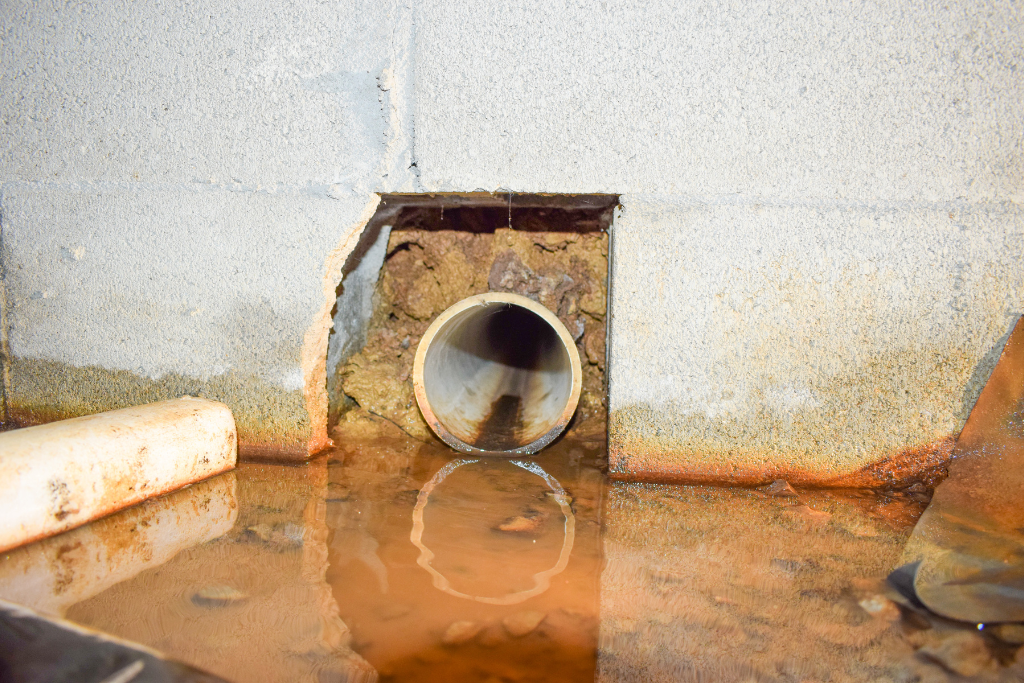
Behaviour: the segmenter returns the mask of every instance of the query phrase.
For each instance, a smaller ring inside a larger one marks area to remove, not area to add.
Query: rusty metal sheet
[[[956,443],[947,479],[937,487],[931,504],[919,520],[902,558],[905,563],[920,562],[913,582],[916,595],[931,610],[947,618],[978,623],[1024,621],[1024,319],[1020,319],[1006,342],[1002,355]]]

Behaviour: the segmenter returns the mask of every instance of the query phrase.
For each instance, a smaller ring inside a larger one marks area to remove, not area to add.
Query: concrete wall
[[[407,160],[411,139],[397,102],[406,96],[411,15],[380,3],[271,3],[253,7],[227,2],[119,3],[5,2],[0,9],[0,136],[0,214],[10,350],[8,404],[14,418],[42,420],[192,392],[226,401],[235,411],[243,445],[286,449],[301,454],[325,441],[319,413],[326,411],[322,368],[333,297],[345,256],[381,189],[415,189]]]
[[[623,195],[613,234],[610,359],[610,444],[615,475],[756,481],[779,475],[818,481],[841,478],[888,457],[937,458],[962,424],[1015,317],[1024,311],[1024,107],[1024,12],[1013,2],[873,3],[583,2],[321,4],[305,0],[243,9],[217,2],[146,6],[5,4],[2,11],[0,197],[11,353],[11,409],[90,410],[129,386],[139,396],[190,387],[227,401],[243,414],[239,430],[273,444],[321,443],[319,404],[332,290],[378,191],[607,192]]]

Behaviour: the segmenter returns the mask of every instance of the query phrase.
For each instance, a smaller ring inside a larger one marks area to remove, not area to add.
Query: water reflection
[[[196,542],[153,564],[138,563],[135,575],[68,607],[65,615],[72,621],[150,646],[174,658],[232,681],[373,681],[378,677],[372,667],[350,649],[351,633],[340,617],[331,587],[325,582],[328,554],[328,474],[325,460],[300,467],[244,465],[228,476],[211,479],[205,485],[214,487],[237,482],[237,506],[230,521],[218,529],[217,537]],[[179,515],[192,514],[191,497],[173,507]]]
[[[410,540],[421,551],[417,563],[432,575],[434,587],[455,596],[493,605],[509,605],[521,603],[548,590],[552,577],[564,571],[569,559],[575,535],[575,519],[568,494],[556,480],[535,462],[468,459],[458,459],[443,466],[420,491],[413,513],[413,525]],[[432,493],[459,468],[464,468],[448,482],[448,496],[444,488],[435,495],[428,517],[433,531],[431,544],[441,552],[440,566],[447,565],[466,589],[456,590],[446,575],[433,566],[437,556],[423,541],[426,525],[424,517]],[[558,528],[553,511],[563,519],[556,561],[547,559]],[[541,479],[548,489],[537,491],[537,481],[523,481],[522,471]],[[525,568],[530,577],[516,576],[514,572]],[[496,588],[505,594],[480,595]],[[531,574],[533,563],[545,568]]]
[[[165,563],[184,549],[202,544],[226,534],[233,526],[237,516],[236,482],[234,473],[227,473],[165,496],[154,499],[73,530],[0,555],[0,597],[53,617],[63,617],[68,607],[91,597],[148,569]]]
[[[458,680],[542,680],[593,681],[596,662],[600,557],[601,445],[561,442],[531,460],[453,459],[453,451],[422,445],[383,442],[342,447],[330,471],[328,524],[332,529],[329,575],[342,618],[352,629],[355,649],[389,681]]]
[[[177,659],[234,681],[594,681],[870,681],[956,680],[950,671],[975,671],[979,680],[1010,681],[1024,674],[1024,650],[1012,644],[1020,629],[983,636],[990,645],[955,659],[948,643],[975,644],[893,603],[885,582],[928,499],[922,492],[808,492],[777,485],[761,491],[619,483],[605,491],[602,445],[563,440],[536,457],[516,461],[463,458],[451,451],[407,438],[344,444],[324,458],[299,466],[244,465],[229,475],[7,555],[0,563],[0,595],[155,648]]]

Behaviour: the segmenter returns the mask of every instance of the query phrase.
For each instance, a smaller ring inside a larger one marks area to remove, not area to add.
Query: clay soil
[[[567,434],[575,438],[603,438],[606,420],[605,357],[609,210],[520,209],[466,208],[444,211],[438,208],[411,207],[402,211],[391,233],[377,289],[365,347],[339,367],[339,395],[332,398],[335,438],[371,438],[396,434],[396,429],[423,442],[435,439],[416,405],[411,377],[417,344],[433,319],[448,307],[469,296],[490,291],[511,292],[530,297],[555,313],[576,341],[583,366],[583,386],[579,406]]]

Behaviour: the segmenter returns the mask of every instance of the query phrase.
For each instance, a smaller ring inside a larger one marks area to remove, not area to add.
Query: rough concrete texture
[[[386,154],[385,138],[392,132],[387,100],[397,92],[382,93],[402,59],[405,13],[371,0],[335,4],[315,2],[275,2],[256,8],[219,1],[167,3],[138,7],[128,2],[84,2],[69,8],[62,1],[4,3],[0,16],[4,86],[0,95],[5,143],[0,151],[3,179],[53,183],[106,182],[206,185],[219,189],[319,187],[337,192],[376,189]]]
[[[13,358],[146,376],[174,375],[205,383],[222,368],[263,383],[227,400],[257,443],[306,452],[326,445],[326,339],[344,257],[374,192],[510,191],[620,194],[626,210],[610,254],[623,284],[613,283],[610,301],[628,318],[648,313],[642,325],[612,325],[611,406],[635,411],[613,420],[612,449],[666,454],[669,475],[687,462],[706,476],[738,479],[717,466],[740,457],[760,479],[784,470],[837,473],[955,433],[985,375],[1007,314],[1022,312],[1021,267],[1010,262],[1024,183],[1024,15],[1012,1],[889,4],[674,2],[557,2],[387,4],[362,0],[333,5],[301,0],[243,8],[208,0],[130,8],[116,3],[5,3],[0,11],[0,212]],[[681,248],[698,233],[715,248],[683,288],[677,271]],[[96,280],[119,295],[111,300],[83,289],[57,308],[41,294],[75,289]],[[793,283],[755,252],[764,238],[795,267]],[[241,405],[289,405],[263,433],[258,413],[242,414]],[[670,218],[683,206],[716,218],[696,228]],[[4,388],[13,409],[22,400],[15,372]],[[100,383],[89,390],[117,400],[120,385]],[[669,313],[646,304],[658,286]],[[705,330],[707,354],[694,349],[695,329]],[[948,213],[967,216],[968,232],[959,233]],[[210,319],[181,322],[195,308],[206,308]],[[653,403],[643,398],[651,386],[668,387]],[[210,304],[178,295],[177,281]],[[812,263],[806,254],[827,254],[837,262]],[[224,250],[230,239],[244,240],[246,249]],[[696,312],[696,327],[674,310]],[[820,406],[806,409],[804,388]],[[723,290],[729,306],[710,304]],[[7,244],[20,231],[18,252]]]
[[[9,402],[13,417],[28,421],[87,413],[180,395],[184,392],[216,397],[239,410],[240,437],[246,445],[305,451],[310,432],[301,355],[303,340],[316,311],[325,305],[321,287],[324,257],[365,206],[363,198],[334,199],[307,195],[208,191],[200,188],[172,189],[111,188],[74,191],[20,183],[6,188],[3,197],[5,281],[10,305],[11,391]]]
[[[792,481],[826,483],[902,451],[948,450],[988,377],[1024,299],[1024,211],[1013,205],[942,207],[837,207],[777,205],[736,202],[711,205],[653,198],[627,198],[615,225],[610,373],[610,459],[613,476],[755,483],[781,477]]]
[[[424,2],[416,23],[415,153],[424,188],[435,191],[502,187],[521,191],[647,193],[710,197],[735,195],[783,199],[938,201],[951,199],[1024,201],[1024,122],[1023,15],[1018,4],[1004,0],[878,4],[860,0],[839,6],[824,0],[802,0],[790,3],[709,1],[636,3],[632,0],[483,2],[467,5],[449,0]]]
[[[370,2],[333,5],[305,2],[243,9],[227,3],[175,3],[139,8],[95,2],[68,7],[55,3],[6,3],[0,9],[0,222],[5,280],[4,343],[10,331],[10,354],[4,353],[5,393],[12,418],[25,422],[125,406],[145,394],[149,400],[180,395],[179,386],[226,401],[237,415],[243,452],[300,456],[327,443],[323,357],[348,237],[358,233],[373,190],[416,188],[408,160],[411,136],[399,105],[408,97],[410,12]]]
[[[537,301],[556,314],[576,340],[583,367],[583,388],[575,420],[568,429],[574,436],[603,432],[606,414],[604,373],[607,295],[608,235],[600,230],[607,227],[609,209],[586,210],[536,209],[457,208],[442,213],[441,207],[409,207],[394,221],[375,297],[375,306],[366,336],[366,346],[338,367],[338,394],[332,397],[341,431],[351,437],[387,434],[389,427],[378,422],[379,430],[367,429],[367,419],[383,419],[401,428],[407,434],[422,441],[435,439],[416,404],[411,377],[415,351],[424,332],[437,315],[464,298],[489,291],[514,292]],[[514,229],[505,227],[510,219]]]

